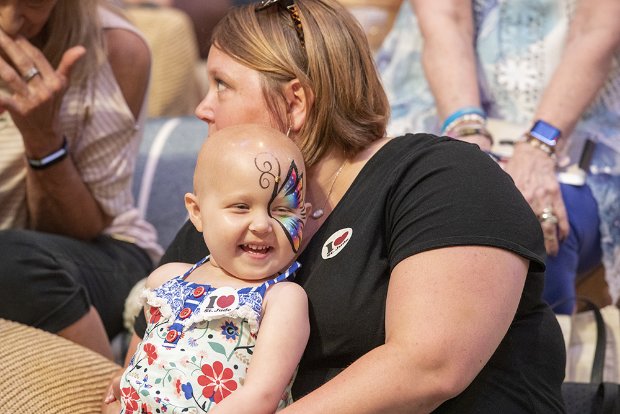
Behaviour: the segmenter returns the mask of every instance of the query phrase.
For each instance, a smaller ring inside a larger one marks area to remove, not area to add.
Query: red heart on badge
[[[227,296],[221,296],[217,299],[217,303],[218,307],[223,308],[225,308],[231,305],[234,301],[234,297],[233,295],[229,295]]]
[[[334,240],[334,245],[337,246],[343,243],[346,239],[349,233],[348,231],[347,231],[339,237]]]

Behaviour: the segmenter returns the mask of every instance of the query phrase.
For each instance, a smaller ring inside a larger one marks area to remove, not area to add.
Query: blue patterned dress
[[[146,332],[121,380],[121,413],[198,413],[207,412],[227,396],[242,386],[252,355],[261,320],[263,300],[268,287],[291,277],[300,265],[296,262],[278,276],[258,286],[238,289],[227,287],[216,287],[185,281],[194,270],[209,260],[207,256],[188,270],[184,275],[175,277],[153,290],[146,289],[143,294],[150,315]],[[283,395],[278,408],[282,408],[292,402],[290,390],[292,379]]]
[[[577,0],[474,0],[475,40],[478,62],[478,81],[483,105],[489,116],[522,126],[521,130],[526,131],[531,124],[536,107],[551,76],[558,64]],[[573,163],[577,163],[587,139],[597,143],[587,177],[587,183],[598,205],[602,249],[607,281],[614,301],[620,299],[620,50],[615,53],[609,78],[590,107],[585,111],[568,140],[570,144],[563,150]],[[390,135],[397,136],[407,132],[429,132],[438,133],[440,129],[433,96],[427,83],[421,63],[422,39],[415,16],[408,1],[404,0],[394,25],[376,56],[378,66],[391,103],[392,119],[388,129]],[[445,65],[454,65],[459,63],[446,61]]]

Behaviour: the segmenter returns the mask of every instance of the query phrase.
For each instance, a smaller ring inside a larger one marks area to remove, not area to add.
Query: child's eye
[[[279,206],[281,207],[275,207],[272,211],[277,215],[288,215],[292,214],[292,210],[290,208]]]
[[[232,209],[240,211],[244,211],[249,210],[249,206],[247,204],[239,203],[231,206]]]

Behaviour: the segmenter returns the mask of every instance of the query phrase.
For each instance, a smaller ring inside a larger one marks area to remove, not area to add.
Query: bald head
[[[292,160],[299,169],[303,172],[303,160],[300,150],[292,140],[282,133],[272,128],[253,124],[244,124],[227,127],[218,131],[206,139],[199,152],[194,177],[194,184],[195,192],[199,191],[203,184],[208,184],[226,177],[226,172],[242,163],[257,163],[277,161],[281,168],[280,175],[285,173]],[[272,170],[277,175],[278,171]]]

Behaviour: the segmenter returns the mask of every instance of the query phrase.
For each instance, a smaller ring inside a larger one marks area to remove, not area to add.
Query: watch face
[[[551,125],[544,121],[538,119],[530,131],[530,135],[550,146],[555,146],[557,140],[561,134],[560,130]]]

